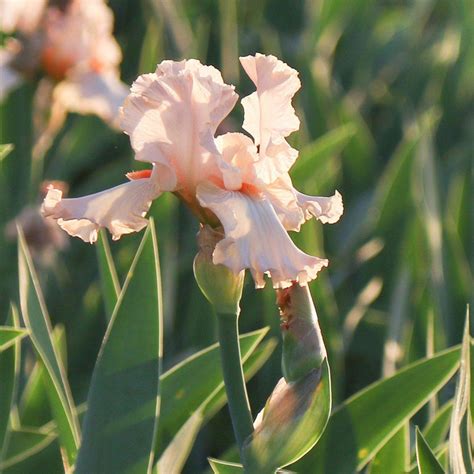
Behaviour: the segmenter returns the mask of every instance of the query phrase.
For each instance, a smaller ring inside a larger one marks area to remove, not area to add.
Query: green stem
[[[238,315],[234,314],[226,314],[218,313],[218,328],[221,356],[221,360],[229,408],[235,437],[240,450],[242,450],[243,444],[247,437],[251,435],[253,431],[253,424],[251,412],[245,384],[240,355],[240,344],[238,334]]]

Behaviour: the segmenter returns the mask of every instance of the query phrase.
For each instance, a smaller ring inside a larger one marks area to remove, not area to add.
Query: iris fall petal
[[[337,222],[343,213],[343,203],[341,194],[336,190],[334,195],[329,197],[309,196],[297,192],[298,205],[304,210],[306,220],[313,216],[323,223],[329,223],[331,224]]]
[[[264,274],[269,273],[275,288],[282,288],[289,287],[295,280],[302,286],[314,279],[321,268],[327,266],[327,260],[307,255],[296,247],[283,227],[269,201],[260,195],[250,195],[243,193],[224,190],[210,183],[203,183],[198,186],[197,195],[200,202],[203,206],[208,207],[218,216],[225,230],[225,238],[217,244],[213,256],[214,264],[224,264],[236,273],[246,268],[250,269],[257,288],[265,286]]]
[[[96,241],[99,228],[108,228],[114,240],[118,240],[123,234],[139,231],[147,225],[147,221],[144,217],[150,207],[152,200],[158,197],[160,193],[152,176],[151,178],[134,180],[101,192],[80,198],[62,199],[62,193],[59,189],[50,188],[42,206],[42,213],[45,217],[49,216],[57,220],[59,226],[72,236],[80,237],[83,241],[92,243]]]

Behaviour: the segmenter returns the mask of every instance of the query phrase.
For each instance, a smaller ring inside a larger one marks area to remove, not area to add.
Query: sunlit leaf
[[[56,437],[56,435],[51,433],[45,432],[41,430],[23,428],[21,429],[12,430],[7,453],[4,460],[0,465],[0,470],[6,469],[11,466],[24,460],[48,446]]]
[[[400,429],[394,434],[380,450],[371,463],[368,472],[371,474],[399,474],[405,472],[409,459],[409,428],[408,423],[404,423]]]
[[[471,433],[472,429],[470,415],[470,397],[471,383],[470,378],[471,374],[470,365],[470,350],[469,309],[466,314],[465,327],[460,360],[460,367],[455,394],[451,419],[448,449],[449,471],[455,474],[460,474],[466,472],[471,473],[473,468],[471,445]]]
[[[11,144],[4,144],[0,145],[0,162],[13,150],[14,146]]]
[[[198,432],[202,425],[204,418],[202,410],[198,409],[187,420],[167,447],[161,456],[155,468],[155,473],[180,474],[191,449]]]
[[[233,463],[212,458],[208,458],[208,461],[212,469],[213,473],[218,474],[240,474],[243,472],[243,468],[241,464]]]
[[[0,353],[0,447],[0,464],[6,455],[9,443],[10,432],[9,427],[9,421],[11,412],[15,399],[17,389],[21,363],[20,359],[21,353],[19,342],[20,338],[14,337],[11,344]],[[10,309],[9,322],[15,325],[11,328],[20,331],[19,326],[19,317],[18,312],[15,306],[11,305]]]
[[[196,435],[205,422],[211,418],[226,402],[226,395],[222,377],[219,370],[221,381],[213,391],[203,400],[201,404],[190,416],[187,421],[183,424],[174,437],[169,443],[155,468],[159,473],[164,472],[175,472],[180,473],[194,442]],[[248,336],[256,336],[260,341],[260,334],[263,338],[267,328],[248,335],[240,336],[241,348],[245,358],[243,368],[245,379],[249,380],[260,368],[267,360],[273,351],[276,344],[272,339],[262,342],[256,347],[252,346],[249,352],[244,354]],[[182,416],[178,411],[179,407],[175,407],[177,416]],[[162,382],[162,387],[165,386],[166,378]],[[164,400],[162,406],[165,407],[166,403]],[[199,398],[193,403],[203,399]],[[178,456],[172,453],[179,453]],[[165,414],[164,409],[161,414]]]
[[[20,339],[27,335],[27,332],[23,329],[5,326],[0,326],[0,352],[12,346],[18,338]]]
[[[50,422],[52,417],[48,401],[46,368],[42,362],[38,360],[32,369],[22,393],[18,408],[20,421],[22,425],[30,427],[41,427]],[[63,326],[57,325],[53,330],[52,336],[53,338],[53,343],[64,366],[67,366],[65,352],[66,354],[66,348],[65,331]]]
[[[96,247],[99,266],[100,279],[106,314],[108,322],[112,314],[121,290],[115,266],[108,241],[107,235],[103,229],[99,233],[98,239]]]
[[[159,456],[191,415],[205,402],[214,404],[217,400],[212,399],[217,395],[216,390],[221,389],[220,395],[223,395],[223,380],[219,355],[219,344],[215,344],[191,356],[162,375],[161,386],[162,404],[158,427],[156,454]],[[244,364],[266,334],[268,327],[245,335],[240,337],[241,356]],[[195,384],[190,384],[189,380],[200,380]],[[209,405],[205,410],[210,410]]]
[[[162,326],[161,287],[157,245],[152,218],[129,271],[108,327],[94,371],[88,396],[88,407],[84,422],[84,435],[75,470],[76,474],[103,473],[125,473],[146,472],[153,461],[153,446],[156,420],[160,407],[159,381],[162,353]]]
[[[446,438],[449,428],[451,415],[453,406],[452,402],[448,402],[442,407],[438,411],[435,415],[433,419],[427,424],[423,431],[423,436],[427,443],[435,449],[442,444]]]
[[[356,132],[356,127],[353,123],[348,123],[328,132],[301,150],[299,158],[292,169],[291,174],[294,180],[300,180],[307,179],[317,175],[320,186],[321,184],[321,171],[326,172],[329,158],[339,153],[353,136]]]
[[[316,446],[304,457],[289,468],[299,472],[321,473],[326,472],[351,473],[362,468],[410,417],[420,409],[449,379],[457,368],[460,350],[456,347],[427,359],[422,360],[408,366],[391,377],[373,384],[351,397],[335,410],[330,418],[324,434]]]
[[[69,465],[74,463],[79,443],[80,432],[77,418],[74,413],[74,405],[67,380],[65,368],[53,343],[51,323],[48,315],[39,283],[28,249],[21,230],[19,230],[19,277],[21,312],[35,349],[46,369],[46,384],[52,412],[57,424],[61,442],[67,454]]]
[[[416,454],[418,469],[419,474],[443,474],[444,471],[430,447],[427,443],[417,426],[416,435]]]

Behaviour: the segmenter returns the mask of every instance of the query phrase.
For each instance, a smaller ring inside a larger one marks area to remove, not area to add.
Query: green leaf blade
[[[409,428],[408,423],[405,423],[379,451],[370,465],[370,474],[398,474],[406,471],[409,458]]]
[[[46,386],[52,411],[58,427],[60,441],[66,452],[69,464],[73,464],[75,460],[80,438],[79,424],[74,409],[74,404],[66,376],[66,370],[53,343],[51,323],[45,304],[34,266],[21,229],[19,229],[19,279],[21,312],[35,349],[46,369]]]
[[[323,435],[318,444],[305,456],[289,468],[301,472],[337,472],[338,474],[351,473],[362,468],[371,459],[393,434],[437,392],[449,379],[457,368],[460,348],[452,348],[431,358],[422,360],[408,366],[391,377],[373,384],[350,398],[334,411]]]
[[[460,364],[460,368],[457,382],[451,419],[448,449],[449,470],[455,474],[473,471],[473,466],[471,444],[471,435],[470,431],[472,430],[470,415],[470,394],[471,388],[470,349],[469,308],[466,315],[464,334],[461,351]]]
[[[27,333],[24,329],[6,326],[0,326],[0,353],[15,344],[16,340],[23,337],[27,335]]]
[[[444,471],[430,447],[427,443],[417,426],[416,437],[416,455],[418,467],[419,474],[444,474]]]
[[[112,256],[107,236],[103,228],[99,233],[96,247],[97,251],[97,256],[99,267],[100,280],[104,301],[107,319],[109,322],[121,290],[114,262]]]
[[[244,471],[242,465],[212,458],[208,458],[208,461],[211,467],[214,474],[240,474]]]
[[[0,465],[6,454],[9,444],[10,432],[11,428],[9,425],[11,410],[13,406],[18,385],[18,381],[20,369],[20,362],[21,352],[19,343],[22,332],[19,328],[19,316],[16,307],[11,304],[10,315],[10,320],[14,325],[13,329],[20,331],[12,340],[7,349],[0,351],[0,388],[1,386],[0,395]]]
[[[162,406],[158,425],[157,444],[155,448],[156,457],[160,457],[165,449],[189,417],[204,404],[203,408],[207,418],[210,412],[214,413],[216,408],[221,406],[226,397],[222,398],[224,391],[218,344],[215,344],[190,357],[168,371],[162,376],[161,383]],[[267,332],[268,327],[254,332],[240,336],[241,356],[245,367],[247,361]],[[189,380],[199,380],[200,384],[190,384]]]
[[[94,371],[88,398],[88,409],[84,422],[84,440],[79,453],[75,472],[79,474],[92,472],[109,473],[145,473],[153,461],[153,449],[156,420],[160,406],[159,391],[159,378],[161,370],[162,348],[162,328],[161,287],[157,245],[152,221],[151,220],[135,257],[108,327]]]

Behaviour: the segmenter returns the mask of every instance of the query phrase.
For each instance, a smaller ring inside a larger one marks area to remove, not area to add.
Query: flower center
[[[55,48],[51,46],[46,46],[43,50],[41,58],[41,63],[43,68],[47,74],[58,81],[64,79],[69,69],[73,66],[74,62],[71,58],[63,55],[59,54]]]
[[[134,180],[150,178],[152,173],[152,169],[143,169],[145,170],[134,171],[130,172],[125,175],[130,181]]]
[[[246,194],[250,196],[257,196],[261,194],[259,189],[255,186],[251,184],[246,183],[242,183],[241,187],[238,191],[244,194]]]

